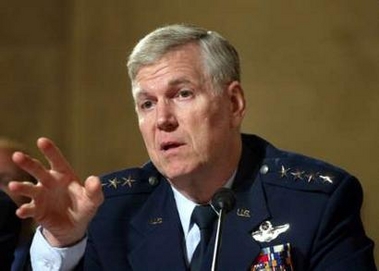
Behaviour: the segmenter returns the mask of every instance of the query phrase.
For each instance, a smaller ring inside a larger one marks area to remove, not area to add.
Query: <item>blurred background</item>
[[[126,68],[126,57],[138,39],[157,27],[165,24],[183,22],[196,24],[219,32],[233,43],[239,51],[242,62],[242,81],[249,107],[242,131],[260,135],[281,148],[310,155],[340,166],[358,177],[363,185],[365,199],[362,211],[363,220],[369,236],[379,243],[379,157],[379,0],[264,1],[260,0],[190,0],[143,1],[113,0],[57,0],[9,1],[1,0],[0,5],[0,102],[1,109],[0,135],[14,138],[26,144],[34,155],[41,158],[35,146],[36,139],[42,135],[54,139],[82,178],[90,174],[99,174],[144,163],[147,157],[137,126]],[[376,260],[378,264],[379,250],[376,247]]]

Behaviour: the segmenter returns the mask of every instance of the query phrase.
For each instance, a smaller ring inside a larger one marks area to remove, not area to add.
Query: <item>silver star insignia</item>
[[[281,169],[279,172],[281,174],[281,178],[286,177],[287,177],[287,174],[290,169],[291,168],[287,168],[287,170],[282,164]]]
[[[117,179],[116,177],[107,181],[110,183],[108,183],[108,187],[113,187],[115,189],[119,188],[118,187],[119,182],[120,183]]]
[[[331,184],[333,184],[333,182],[332,177],[324,175],[319,175],[319,178],[321,178],[323,182],[327,182]]]
[[[291,172],[291,176],[292,175],[294,176],[294,180],[301,179],[299,180],[303,180],[303,177],[304,171],[300,171],[298,170],[295,172]]]
[[[122,185],[123,186],[128,185],[130,189],[132,186],[132,184],[136,181],[130,177],[132,176],[127,177],[129,178],[124,178],[124,177],[122,178],[124,181]]]

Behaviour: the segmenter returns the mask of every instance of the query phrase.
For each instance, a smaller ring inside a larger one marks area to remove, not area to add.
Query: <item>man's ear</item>
[[[232,81],[228,86],[227,90],[228,96],[230,100],[230,105],[232,121],[232,125],[235,127],[239,127],[240,126],[245,115],[246,107],[246,101],[244,96],[244,92],[240,82],[236,81]]]

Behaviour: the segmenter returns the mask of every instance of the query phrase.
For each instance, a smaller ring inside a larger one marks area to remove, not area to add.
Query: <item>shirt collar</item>
[[[177,208],[182,226],[185,235],[189,232],[190,228],[191,216],[194,209],[198,204],[192,201],[187,198],[174,187],[171,185],[173,192]],[[231,188],[236,174],[235,170],[232,175],[228,180],[224,186],[224,187],[229,188]]]

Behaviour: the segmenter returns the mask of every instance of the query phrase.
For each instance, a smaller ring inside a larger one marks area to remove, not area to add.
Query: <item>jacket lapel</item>
[[[143,208],[131,222],[132,226],[142,237],[139,242],[128,256],[133,270],[153,270],[157,271],[178,270],[186,270],[186,267],[183,250],[183,234],[180,221],[172,191],[167,181],[162,178],[159,185],[148,199]]]
[[[250,270],[250,268],[259,254],[261,249],[260,244],[252,238],[251,232],[259,226],[264,221],[269,219],[270,215],[266,200],[259,170],[265,155],[265,144],[253,138],[249,139],[243,137],[243,147],[242,156],[239,165],[237,175],[234,182],[233,188],[236,198],[236,207],[228,213],[225,218],[223,229],[218,266],[220,271],[239,270]]]
[[[236,207],[226,216],[224,226],[220,251],[221,251],[219,258],[219,271],[236,270],[248,270],[252,265],[261,250],[260,245],[251,237],[251,232],[270,216],[266,204],[262,187],[260,180],[255,180],[251,193],[245,193],[241,194],[237,193],[237,198]]]

